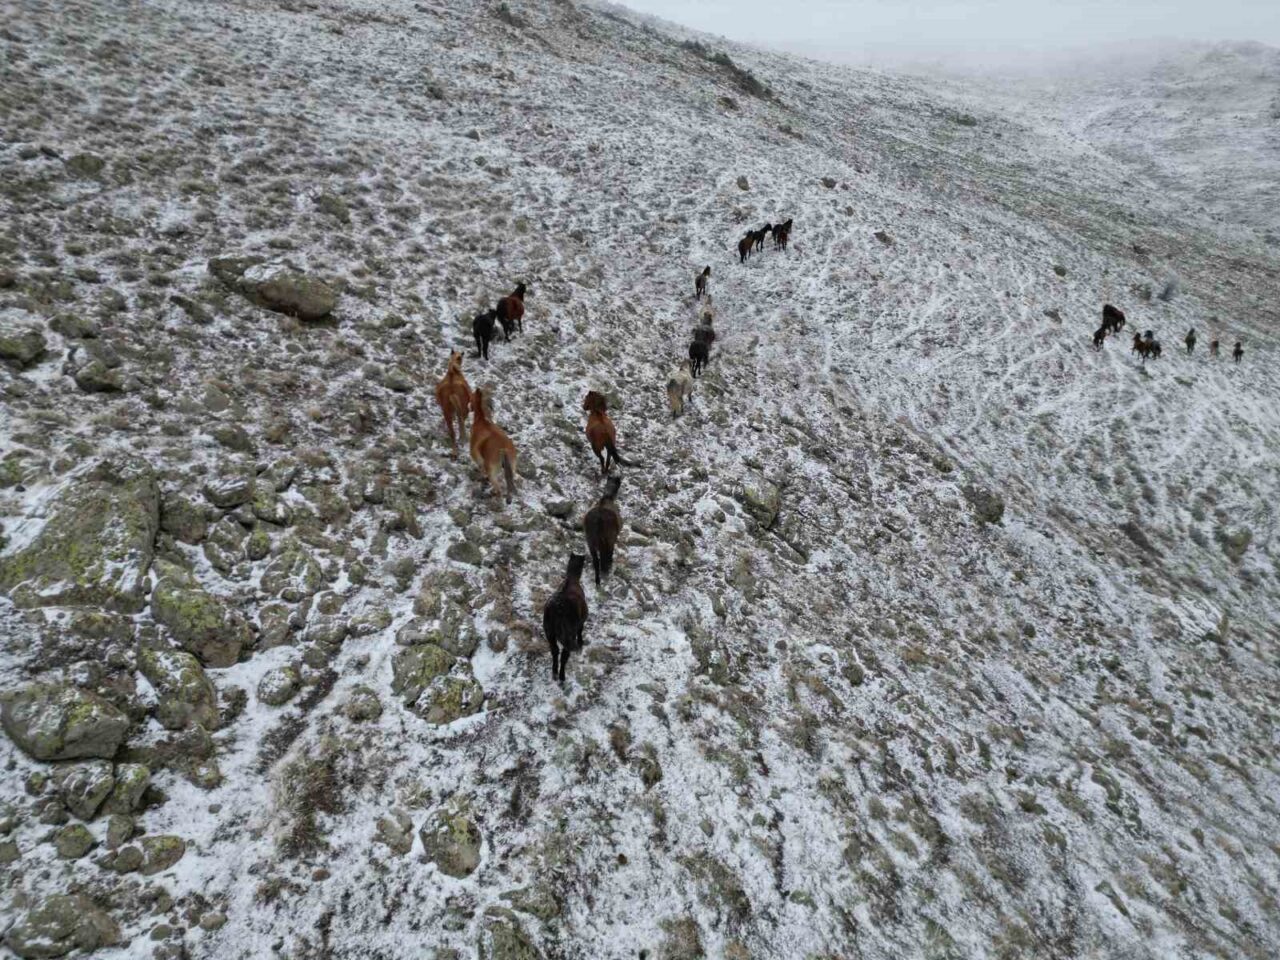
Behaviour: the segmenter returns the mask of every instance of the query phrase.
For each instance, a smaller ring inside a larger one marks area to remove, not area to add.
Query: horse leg
[[[554,637],[549,635],[548,640],[550,648],[552,660],[552,673],[553,681],[557,680],[557,665],[558,661],[559,647]]]
[[[571,650],[567,645],[561,649],[558,676],[558,680],[562,685],[565,681],[565,673]]]

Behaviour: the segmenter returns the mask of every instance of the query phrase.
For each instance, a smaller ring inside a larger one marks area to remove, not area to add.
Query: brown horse
[[[1105,332],[1118,334],[1126,323],[1126,315],[1119,309],[1110,304],[1104,304],[1102,311],[1102,328]]]
[[[446,374],[438,383],[435,389],[436,400],[441,409],[450,438],[454,457],[458,457],[458,438],[466,438],[466,425],[467,413],[471,398],[471,392],[462,370],[463,355],[459,352],[451,352]],[[456,420],[457,434],[455,435],[454,424]]]
[[[772,223],[767,223],[764,227],[754,233],[754,250],[762,251],[764,246],[765,237],[773,232],[774,227]]]
[[[506,486],[506,503],[511,502],[515,488],[514,473],[517,455],[515,446],[505,432],[490,420],[486,397],[478,387],[473,393],[471,404],[474,417],[470,441],[470,452],[473,461],[489,481],[496,495],[503,496],[498,474],[505,474]]]
[[[510,334],[513,329],[523,332],[524,299],[528,291],[524,282],[520,282],[512,293],[498,300],[495,308],[497,317],[503,328],[506,342],[510,340]]]
[[[772,232],[776,248],[785,250],[789,242],[789,236],[792,226],[793,220],[790,218],[784,222],[774,227]]]
[[[695,275],[695,290],[696,298],[700,299],[705,295],[708,282],[711,272],[711,266],[707,265],[704,270]]]
[[[755,233],[750,231],[738,242],[738,250],[740,258],[740,263],[744,263],[749,256],[753,248],[755,240]]]
[[[619,454],[616,447],[616,428],[607,413],[607,402],[604,396],[593,389],[585,396],[582,407],[589,414],[586,426],[586,434],[593,452],[601,463],[603,475],[607,475],[614,462],[625,466],[635,466],[636,464],[623,459]]]

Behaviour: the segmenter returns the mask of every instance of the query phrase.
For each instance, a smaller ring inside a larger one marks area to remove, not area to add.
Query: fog
[[[1274,0],[1098,0],[864,0],[626,0],[631,9],[726,38],[836,61],[866,65],[952,69],[964,72],[1003,69],[1049,72],[1084,59],[1153,58],[1162,50],[1190,41],[1256,41],[1280,47],[1280,2]]]

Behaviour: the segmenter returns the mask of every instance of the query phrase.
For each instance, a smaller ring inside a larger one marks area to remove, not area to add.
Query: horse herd
[[[470,387],[462,371],[463,353],[451,350],[446,372],[434,390],[456,460],[460,439],[468,442],[471,459],[497,495],[510,504],[515,494],[517,451],[512,439],[494,421],[489,391]],[[583,528],[597,587],[612,569],[614,548],[623,525],[617,500],[622,478],[610,475],[613,465],[640,466],[619,454],[616,428],[608,413],[606,396],[589,389],[581,406],[588,416],[584,433],[606,479],[605,492],[583,518]],[[563,683],[569,655],[583,647],[588,607],[581,581],[587,556],[572,552],[563,582],[543,607],[543,628],[551,651],[553,679]],[[668,378],[667,395],[672,416],[679,416],[693,393],[695,379],[709,363],[711,345],[715,342],[714,313],[708,288],[712,267],[707,266],[695,276],[695,300],[702,312],[688,348],[688,356]],[[473,317],[472,326],[477,358],[486,360],[500,324],[504,343],[510,343],[512,333],[523,333],[524,299],[531,293],[523,281],[491,308]],[[765,236],[773,235],[775,249],[786,250],[792,225],[792,219],[749,232],[738,245],[741,263],[753,250],[763,249]],[[467,432],[468,413],[472,417],[469,438]]]
[[[1093,345],[1096,350],[1101,350],[1109,334],[1119,335],[1120,330],[1126,325],[1125,313],[1111,304],[1104,304],[1102,312],[1102,324],[1093,334]],[[1140,359],[1144,364],[1147,359],[1158,359],[1162,352],[1161,344],[1154,336],[1154,331],[1148,330],[1143,333],[1134,333],[1131,351],[1139,354]],[[1195,329],[1191,328],[1183,339],[1188,356],[1192,354],[1198,339]],[[1243,359],[1244,352],[1241,341],[1236,341],[1232,353],[1233,361],[1238,363]],[[1209,353],[1211,357],[1219,356],[1220,341],[1215,338],[1209,344]]]

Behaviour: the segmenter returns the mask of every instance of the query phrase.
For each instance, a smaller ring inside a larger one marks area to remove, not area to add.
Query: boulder
[[[185,854],[186,844],[182,838],[172,835],[143,836],[140,841],[144,860],[139,872],[144,875],[152,875],[162,872],[177,863]]]
[[[144,648],[138,651],[138,668],[155,690],[158,701],[155,718],[167,729],[178,730],[197,724],[209,730],[216,729],[219,719],[216,690],[195,656],[187,652],[174,650],[155,650]]]
[[[72,481],[52,505],[47,523],[26,547],[0,560],[0,591],[7,591],[17,607],[62,606],[95,606],[126,613],[139,613],[145,605],[146,575],[152,561],[156,533],[159,527],[159,489],[149,464],[136,458],[105,459]]]
[[[248,622],[242,614],[201,588],[192,576],[173,564],[163,563],[160,568],[161,578],[156,584],[151,597],[152,614],[158,623],[166,627],[183,649],[198,656],[205,665],[213,667],[228,667],[237,662],[241,649],[252,644],[252,635]]]
[[[208,519],[205,513],[207,508],[185,497],[171,493],[163,498],[160,513],[160,528],[181,542],[192,544],[197,544],[204,540],[208,534]]]
[[[83,894],[68,895],[56,894],[41,899],[14,923],[5,934],[4,943],[22,960],[39,960],[64,956],[77,949],[87,952],[118,943],[121,936],[116,923]]]
[[[247,473],[232,471],[210,479],[203,486],[204,495],[213,505],[222,509],[231,509],[251,501],[255,488],[254,479]]]
[[[323,572],[319,564],[310,553],[298,541],[290,539],[283,546],[280,553],[268,565],[261,578],[260,585],[263,592],[270,597],[277,597],[290,602],[297,602],[313,596],[320,588],[323,582]]]
[[[103,760],[76,764],[65,771],[60,784],[60,793],[64,804],[73,815],[84,821],[92,820],[115,786],[115,779],[112,764]]]
[[[469,676],[446,675],[435,678],[413,703],[411,709],[429,723],[440,725],[446,725],[466,716],[473,715],[481,709],[484,701],[484,692],[479,683]]]
[[[402,696],[406,704],[413,704],[435,678],[448,674],[456,659],[445,650],[433,644],[421,644],[398,649],[393,656],[392,662],[393,676],[391,688],[393,693]]]
[[[97,843],[92,834],[83,823],[73,823],[59,829],[54,837],[54,845],[59,859],[72,860],[80,859],[89,853]]]
[[[262,677],[257,690],[257,697],[260,702],[273,706],[283,705],[295,696],[301,683],[301,676],[295,667],[286,665],[267,671]]]
[[[31,684],[5,696],[0,716],[5,732],[24,751],[40,761],[113,757],[124,740],[130,725],[128,717],[105,699],[91,692],[60,684]]]
[[[381,716],[383,708],[376,692],[367,686],[360,685],[355,687],[341,710],[347,718],[356,722],[377,721]]]
[[[101,359],[91,358],[84,364],[73,369],[72,376],[77,386],[83,391],[89,393],[105,393],[122,392],[125,388],[124,376],[120,369],[110,367]]]
[[[777,485],[762,477],[756,477],[745,482],[742,488],[740,498],[746,510],[764,530],[771,528],[776,520],[781,507],[781,490]]]
[[[418,832],[426,858],[435,863],[442,873],[455,878],[463,878],[474,872],[479,865],[482,840],[481,831],[472,818],[469,805],[456,799],[428,818]]]
[[[45,336],[37,327],[20,324],[0,319],[0,360],[22,369],[33,365],[43,357],[47,345]]]
[[[259,305],[269,310],[293,316],[302,321],[311,322],[323,320],[332,312],[337,300],[337,292],[324,282],[280,265],[260,265],[249,268],[241,277],[236,289]]]
[[[114,788],[102,807],[102,811],[111,814],[107,838],[112,839],[112,826],[118,831],[121,826],[121,821],[132,823],[128,815],[140,808],[151,778],[150,768],[140,763],[123,763],[116,766]]]

